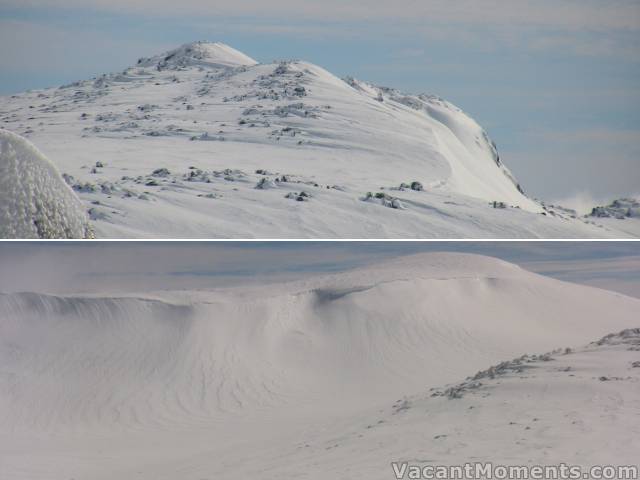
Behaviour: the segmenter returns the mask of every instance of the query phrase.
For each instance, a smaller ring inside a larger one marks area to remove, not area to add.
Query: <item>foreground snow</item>
[[[636,325],[640,301],[618,294],[541,277],[496,259],[462,254],[426,254],[335,275],[261,287],[236,287],[213,291],[165,292],[137,297],[58,297],[32,293],[0,296],[0,424],[1,476],[14,479],[87,478],[195,479],[280,478],[392,478],[391,461],[447,463],[488,460],[519,464],[567,461],[579,464],[631,462],[638,447],[639,370],[630,363],[639,360],[637,346],[608,341],[565,354],[565,347],[586,345],[590,340]],[[478,370],[523,355],[560,349],[549,357],[530,356],[481,374],[473,382],[457,383]]]
[[[56,167],[25,139],[0,128],[0,238],[86,238],[91,236],[87,215],[81,202],[65,182]]]
[[[165,54],[143,59],[125,71],[58,88],[29,92],[0,99],[0,119],[6,128],[30,138],[58,165],[83,200],[99,237],[343,238],[576,237],[627,237],[613,224],[603,227],[558,211],[552,213],[524,195],[484,130],[472,119],[448,101],[429,95],[416,96],[350,79],[344,81],[315,65],[300,61],[261,64],[224,44],[203,42],[185,45]]]

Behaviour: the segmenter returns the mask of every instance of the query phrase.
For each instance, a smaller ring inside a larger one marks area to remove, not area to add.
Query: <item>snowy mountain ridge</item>
[[[613,237],[621,235],[614,226],[598,226],[596,219],[573,218],[560,212],[551,212],[523,194],[523,189],[499,157],[495,144],[475,121],[451,103],[432,95],[411,95],[353,79],[342,80],[318,66],[300,60],[261,64],[223,43],[195,42],[150,58],[143,58],[124,71],[60,87],[0,98],[0,120],[4,128],[28,138],[55,163],[84,202],[97,237],[320,238]]]

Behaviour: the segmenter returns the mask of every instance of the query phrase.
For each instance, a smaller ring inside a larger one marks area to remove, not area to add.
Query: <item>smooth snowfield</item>
[[[560,211],[551,211],[525,196],[483,128],[452,103],[431,95],[412,95],[353,79],[342,80],[320,67],[303,61],[260,63],[222,43],[196,42],[150,58],[143,58],[125,71],[61,87],[0,98],[0,120],[5,128],[30,138],[59,167],[82,199],[98,237],[197,238],[505,238],[616,237],[632,235],[628,228],[620,232],[614,223],[605,227]]]
[[[0,129],[0,238],[86,238],[91,236],[87,215],[81,202],[65,182],[55,166],[49,161],[31,144],[23,138],[6,130]]]
[[[513,463],[569,461],[584,465],[601,461],[628,462],[638,439],[638,374],[627,364],[638,352],[612,350],[601,355],[566,356],[579,371],[575,378],[553,368],[564,364],[549,361],[533,375],[515,376],[507,386],[492,380],[493,390],[471,389],[458,400],[431,396],[483,368],[528,353],[543,353],[559,347],[579,346],[637,323],[640,300],[598,289],[570,284],[535,275],[508,263],[487,257],[457,254],[427,254],[399,259],[345,273],[261,287],[236,287],[212,291],[166,292],[121,298],[93,296],[60,297],[34,293],[0,295],[0,477],[15,479],[85,478],[90,479],[136,478],[149,479],[326,478],[392,478],[390,462],[407,460],[448,463],[471,459],[508,461]],[[604,374],[622,379],[604,383],[592,379]]]

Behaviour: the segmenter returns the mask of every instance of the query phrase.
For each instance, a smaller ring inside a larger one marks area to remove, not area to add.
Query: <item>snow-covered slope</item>
[[[139,297],[62,297],[31,293],[0,295],[0,442],[2,475],[8,478],[159,478],[285,478],[306,471],[309,478],[341,478],[337,469],[366,467],[373,478],[390,478],[389,462],[402,459],[396,439],[405,428],[414,440],[412,453],[421,449],[420,436],[430,441],[439,433],[453,436],[456,426],[437,432],[425,424],[424,408],[411,410],[413,422],[397,423],[389,413],[397,399],[426,397],[429,391],[460,380],[482,367],[524,354],[584,344],[609,332],[634,326],[640,301],[618,294],[541,277],[502,261],[473,255],[427,253],[340,274],[261,287],[237,287],[213,291],[161,293]],[[458,404],[441,400],[437,410],[441,427],[459,412]],[[609,438],[588,437],[591,448],[604,443],[612,450],[624,436]],[[449,460],[456,448],[448,447],[428,452],[432,461]],[[513,449],[543,462],[542,450]],[[481,419],[488,426],[493,422],[507,423],[499,414]],[[481,455],[485,460],[503,458],[486,448]],[[561,391],[548,393],[552,401],[564,402]],[[560,411],[546,413],[545,423],[563,415]],[[578,452],[571,458],[579,463],[592,460]],[[549,444],[562,442],[563,436],[553,435]],[[482,424],[474,424],[473,435],[480,435]],[[637,392],[627,400],[637,402]]]
[[[84,208],[79,199],[65,182],[55,166],[24,138],[0,128],[0,238],[87,238],[92,235]]]
[[[402,395],[382,408],[371,409],[331,430],[306,436],[304,454],[291,448],[282,456],[290,460],[290,469],[302,469],[309,465],[307,478],[353,478],[356,473],[363,478],[379,479],[400,478],[416,478],[416,471],[438,467],[492,462],[493,466],[559,466],[563,464],[579,468],[586,476],[592,466],[631,467],[640,470],[637,453],[640,448],[640,328],[635,328],[608,335],[601,340],[574,348],[559,348],[547,353],[527,353],[477,372],[471,367],[464,382],[427,389],[415,395]],[[267,466],[265,478],[276,478],[281,467],[267,455],[254,460]],[[611,478],[626,478],[622,470]],[[247,474],[257,473],[257,469],[247,468]],[[546,478],[556,478],[550,473]]]
[[[525,195],[499,157],[495,146],[478,123],[452,104],[432,95],[411,95],[352,79],[342,80],[316,65],[301,61],[261,64],[222,43],[196,42],[139,62],[121,72],[53,89],[33,91],[0,99],[0,120],[6,128],[29,138],[44,151],[68,177],[89,210],[98,237],[284,237],[349,238],[396,237],[578,237],[619,236],[615,229],[601,228],[564,215],[553,216]]]

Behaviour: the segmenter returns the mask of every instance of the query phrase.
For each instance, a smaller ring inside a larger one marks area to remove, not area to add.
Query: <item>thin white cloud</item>
[[[638,60],[637,52],[640,45],[636,36],[631,41],[627,38],[614,38],[613,36],[601,35],[591,35],[587,38],[581,38],[579,42],[575,36],[564,32],[555,32],[549,34],[541,35],[532,38],[529,43],[529,49],[536,51],[549,51],[564,52],[584,56],[602,56],[619,57],[634,60]]]
[[[527,134],[534,140],[548,143],[552,142],[568,144],[572,143],[579,144],[583,144],[586,142],[598,142],[603,148],[608,150],[615,145],[619,146],[624,145],[628,150],[640,153],[640,130],[636,129],[619,129],[600,127],[595,128],[568,128],[564,130],[541,130],[531,131]]]
[[[596,197],[587,191],[580,191],[570,195],[566,195],[550,201],[550,203],[575,210],[580,215],[584,215],[590,213],[595,206],[608,204],[614,199],[601,197]]]
[[[620,0],[614,9],[602,0],[462,0],[454,3],[447,0],[399,0],[393,3],[376,0],[343,2],[338,0],[312,1],[308,0],[226,1],[185,0],[181,2],[162,0],[0,0],[0,6],[12,7],[33,12],[32,20],[13,20],[9,9],[6,18],[0,18],[0,44],[15,47],[0,50],[0,60],[7,69],[20,72],[41,71],[43,66],[53,70],[68,68],[70,60],[86,66],[98,62],[95,52],[110,56],[110,61],[100,60],[102,64],[122,63],[122,52],[129,52],[132,60],[142,55],[156,53],[161,49],[157,44],[152,51],[131,32],[122,38],[110,36],[110,27],[106,25],[92,29],[84,28],[82,23],[57,25],[55,11],[72,20],[74,14],[101,16],[100,11],[166,21],[169,17],[193,29],[197,37],[224,41],[225,36],[241,34],[283,36],[304,39],[338,38],[363,40],[377,36],[392,39],[410,39],[415,44],[414,55],[434,43],[448,43],[481,52],[497,52],[503,49],[525,50],[595,56],[614,56],[638,62],[637,50],[640,46],[635,34],[640,28],[640,3],[634,0]]]
[[[174,47],[174,45],[160,45],[152,43],[127,39],[110,37],[103,32],[77,26],[72,29],[28,21],[8,19],[0,19],[0,45],[12,47],[0,49],[0,64],[4,69],[24,73],[40,73],[44,71],[58,73],[76,69],[82,74],[92,70],[103,74],[104,65],[116,64],[122,62],[123,54],[129,55],[131,64],[139,56],[156,53],[165,49]]]
[[[528,262],[521,264],[524,268],[537,273],[563,280],[611,290],[631,296],[640,297],[640,256],[629,255],[615,258],[587,260],[583,259],[577,260],[557,260]]]
[[[637,194],[640,183],[640,167],[638,163],[640,156],[640,129],[621,129],[602,127],[590,127],[584,128],[569,124],[564,128],[546,129],[534,129],[524,132],[525,144],[534,147],[516,151],[503,150],[502,157],[519,178],[526,178],[525,187],[528,191],[552,203],[556,203],[576,210],[580,213],[586,213],[594,206],[609,202],[617,198]],[[567,189],[567,185],[573,185],[572,190]],[[543,177],[539,172],[547,172]]]
[[[564,204],[565,199],[571,199],[580,192],[584,198],[592,198],[600,201],[634,195],[637,191],[640,184],[640,168],[638,168],[638,157],[636,147],[596,141],[577,142],[560,140],[552,143],[531,142],[525,151],[518,151],[503,149],[501,156],[517,178],[528,180],[524,184],[524,189],[532,195],[549,202]]]
[[[283,244],[245,243],[138,243],[130,242],[101,244],[77,243],[65,244],[0,242],[0,291],[33,291],[59,293],[100,292],[127,293],[160,289],[209,288],[259,282],[278,281],[331,271],[347,270],[355,266],[375,263],[385,258],[427,251],[464,251],[499,257],[518,263],[533,271],[579,279],[607,278],[632,281],[640,286],[640,252],[630,244],[616,244],[580,243],[570,246],[565,243],[503,243],[499,244],[417,243],[287,243]],[[604,258],[603,250],[610,254],[617,253],[620,257]]]
[[[22,8],[46,8],[97,9],[118,12],[142,13],[148,16],[159,15],[187,15],[194,14],[212,16],[234,15],[239,16],[260,16],[324,20],[402,20],[457,23],[545,26],[557,28],[602,29],[619,29],[638,30],[640,26],[640,6],[636,0],[618,0],[614,2],[607,0],[459,0],[455,2],[448,0],[398,0],[391,2],[384,0],[325,0],[321,2],[314,0],[273,0],[266,2],[259,0],[221,0],[214,2],[207,0],[135,0],[3,0],[4,5]]]
[[[247,284],[262,283],[314,274],[335,268],[346,269],[358,263],[372,260],[369,252],[354,252],[350,245],[328,245],[322,248],[300,244],[282,248],[278,245],[210,244],[206,243],[165,243],[143,244],[138,243],[82,244],[24,244],[14,243],[0,244],[0,292],[31,291],[50,293],[86,293],[97,291],[120,293],[170,289],[219,288],[240,283]]]

